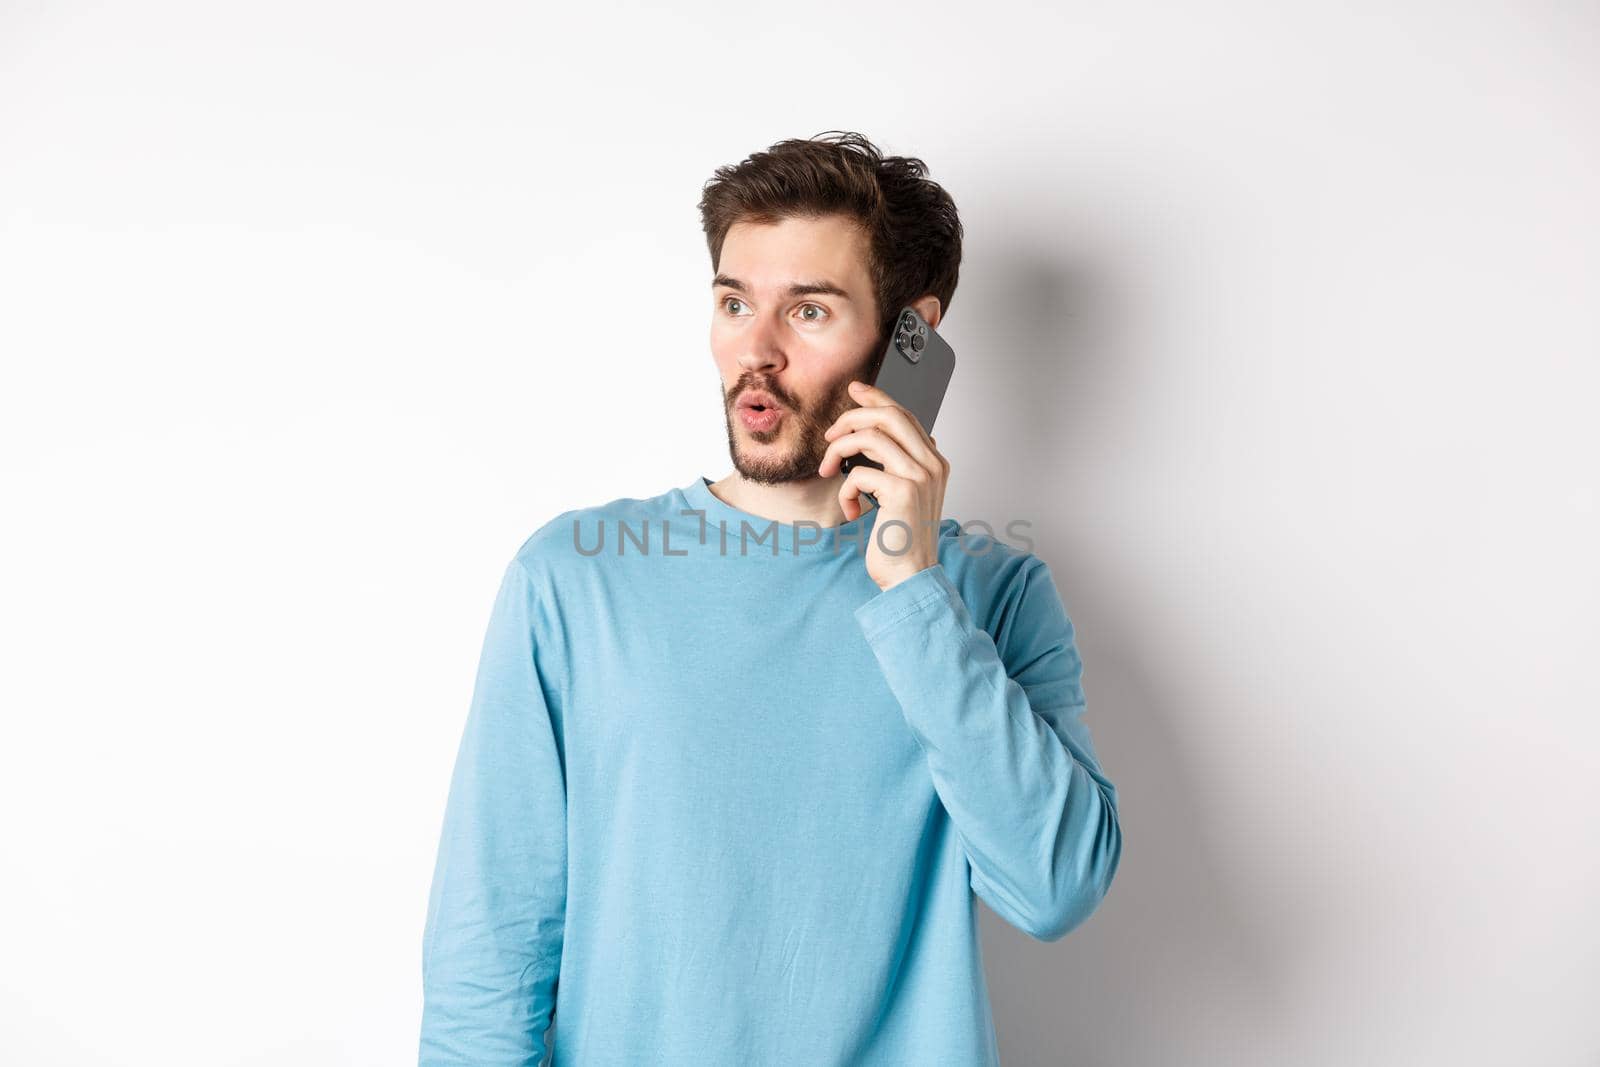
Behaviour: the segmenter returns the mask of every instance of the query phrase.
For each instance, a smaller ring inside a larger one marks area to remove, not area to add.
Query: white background
[[[1600,313],[1600,13],[1589,3],[911,5],[432,5],[345,2],[76,4],[11,1],[0,7],[0,583],[4,732],[0,750],[0,1058],[12,1064],[393,1064],[416,1061],[422,920],[449,772],[499,571],[526,534],[562,510],[719,477],[730,468],[708,344],[710,268],[694,205],[710,171],[782,138],[848,127],[926,161],[958,200],[968,236],[961,283],[942,329],[963,358],[938,433],[954,468],[947,515],[1028,521],[1078,627],[1094,738],[1123,799],[1124,864],[1103,908],[1061,943],[1036,944],[984,911],[986,957],[1005,1062],[1030,1064],[1594,1064],[1600,1056],[1597,606]]]

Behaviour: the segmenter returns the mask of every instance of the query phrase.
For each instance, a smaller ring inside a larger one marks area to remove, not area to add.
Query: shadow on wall
[[[1110,284],[1111,270],[1025,252],[1002,263],[974,264],[966,308],[976,313],[969,335],[983,338],[983,353],[966,362],[969,376],[981,364],[986,381],[973,384],[985,410],[977,424],[1004,429],[973,443],[959,476],[970,486],[991,486],[993,514],[1024,514],[1033,524],[1034,551],[1050,564],[1083,650],[1088,725],[1098,754],[1117,789],[1125,849],[1110,893],[1094,915],[1055,944],[1036,943],[980,905],[986,968],[1003,1062],[1010,1066],[1237,1062],[1240,1046],[1270,1049],[1284,1020],[1279,998],[1288,960],[1259,931],[1208,846],[1206,770],[1186,763],[1175,726],[1202,706],[1146,666],[1160,659],[1118,587],[1115,562],[1093,559],[1094,538],[1074,535],[1090,520],[1080,505],[1095,492],[1068,458],[1076,447],[1090,454],[1114,454],[1125,428],[1106,415],[1110,391],[1136,356],[1137,310]],[[1030,242],[1020,235],[995,247],[1026,250]],[[1046,478],[1050,493],[1029,492]]]

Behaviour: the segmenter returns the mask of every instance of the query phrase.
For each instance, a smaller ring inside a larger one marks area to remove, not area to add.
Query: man
[[[1108,890],[1121,855],[1115,791],[1091,748],[1075,636],[1047,567],[1038,557],[940,519],[950,465],[917,421],[869,383],[899,309],[910,304],[936,326],[955,289],[962,231],[952,201],[914,158],[886,157],[857,134],[787,141],[716,172],[700,203],[713,266],[711,343],[735,471],[722,479],[561,514],[534,533],[509,562],[492,613],[446,809],[425,927],[421,1064],[539,1064],[551,1015],[557,1065],[987,1065],[999,1062],[979,947],[974,895],[1035,939],[1055,940],[1087,918]],[[840,459],[853,454],[880,462],[840,477]]]

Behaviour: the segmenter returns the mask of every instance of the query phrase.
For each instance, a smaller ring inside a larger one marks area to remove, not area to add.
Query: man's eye
[[[801,317],[809,322],[819,322],[827,316],[826,310],[815,304],[806,304],[801,307]],[[805,312],[809,310],[819,313],[815,315],[806,315]]]
[[[740,312],[731,310],[729,305],[736,305],[743,306],[743,302],[739,298],[730,296],[723,299],[723,305],[725,310],[729,310],[736,315]]]

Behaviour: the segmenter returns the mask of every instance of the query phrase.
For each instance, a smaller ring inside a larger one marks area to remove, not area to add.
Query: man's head
[[[749,480],[770,485],[815,477],[828,443],[821,434],[845,411],[855,406],[845,390],[850,379],[871,380],[900,308],[913,305],[933,325],[947,310],[957,283],[963,233],[952,197],[925,176],[927,167],[917,158],[884,156],[860,134],[835,133],[808,140],[785,140],[734,165],[720,167],[706,186],[699,206],[713,266],[711,347],[720,377],[731,454],[737,471]],[[776,414],[745,413],[740,408],[755,402],[776,406]]]

